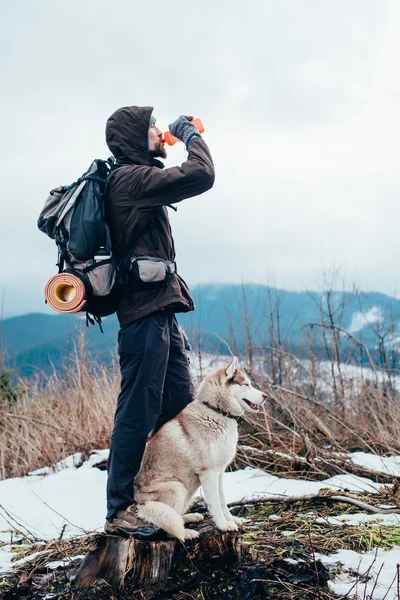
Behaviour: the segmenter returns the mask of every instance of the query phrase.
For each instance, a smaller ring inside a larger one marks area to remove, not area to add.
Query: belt
[[[175,261],[174,262],[166,263],[167,269],[167,270],[169,273],[170,274],[177,273],[177,265]]]
[[[175,304],[170,304],[160,308],[157,310],[169,312],[174,312]]]

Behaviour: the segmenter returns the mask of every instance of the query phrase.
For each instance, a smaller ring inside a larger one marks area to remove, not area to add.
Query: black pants
[[[133,503],[133,485],[135,476],[139,470],[148,434],[153,430],[154,434],[159,428],[182,410],[193,398],[193,391],[183,337],[174,314],[167,311],[158,311],[121,329],[118,335],[118,347],[122,380],[120,393],[118,399],[108,461],[107,504],[107,520],[112,520],[118,511]]]

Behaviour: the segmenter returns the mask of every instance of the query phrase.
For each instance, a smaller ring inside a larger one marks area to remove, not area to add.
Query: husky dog
[[[252,386],[248,377],[238,369],[238,359],[234,356],[229,365],[205,377],[198,390],[195,400],[188,405],[174,418],[163,426],[147,444],[139,473],[135,478],[134,495],[137,505],[137,516],[161,528],[171,535],[182,541],[198,537],[198,531],[186,528],[184,524],[202,521],[203,515],[196,513],[185,514],[193,502],[194,495],[199,486],[203,487],[205,501],[217,528],[223,531],[236,531],[241,521],[230,514],[224,495],[223,486],[223,473],[235,456],[238,434],[237,419],[246,412],[256,413],[267,396]]]

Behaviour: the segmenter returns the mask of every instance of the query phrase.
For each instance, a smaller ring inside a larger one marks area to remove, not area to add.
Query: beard
[[[165,147],[161,147],[161,143],[159,143],[155,149],[149,151],[150,156],[153,158],[163,158],[163,159],[167,158],[167,153]]]

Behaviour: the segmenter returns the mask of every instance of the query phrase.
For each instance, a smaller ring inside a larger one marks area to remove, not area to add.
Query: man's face
[[[150,155],[154,158],[160,157],[165,159],[167,157],[167,153],[165,147],[165,142],[163,139],[163,134],[159,128],[154,124],[150,126],[148,133],[149,151]]]

